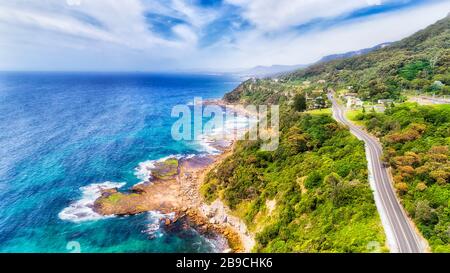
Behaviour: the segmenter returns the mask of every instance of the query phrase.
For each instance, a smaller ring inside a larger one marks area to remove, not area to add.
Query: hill
[[[450,16],[447,17],[407,38],[364,55],[356,56],[349,58],[316,64],[305,69],[294,72],[285,77],[289,80],[324,80],[334,88],[347,88],[351,86],[356,93],[364,100],[373,100],[390,98],[395,99],[401,99],[405,91],[416,91],[446,95],[450,94]]]
[[[406,100],[406,93],[418,93],[444,95],[450,95],[450,15],[445,18],[405,39],[380,48],[366,54],[317,64],[308,67],[285,75],[276,82],[270,80],[249,80],[243,83],[234,90],[224,96],[225,101],[232,102],[244,101],[249,102],[254,99],[260,103],[265,102],[269,103],[292,100],[295,90],[300,89],[307,93],[317,89],[350,89],[358,94],[363,100],[374,101],[381,99],[394,99],[398,101]]]
[[[313,64],[301,64],[297,65],[283,65],[261,66],[257,66],[247,70],[240,71],[235,74],[241,77],[247,77],[262,78],[280,76],[284,74],[289,73],[301,69],[306,68]],[[329,55],[322,58],[317,62],[315,64],[341,59],[362,55],[387,46],[391,43],[384,43],[370,48],[366,48],[360,50],[343,53]]]
[[[448,107],[422,107],[414,104],[400,103],[408,91],[449,95],[450,73],[450,18],[449,16],[407,38],[363,55],[316,64],[276,79],[253,79],[246,81],[223,97],[229,103],[252,104],[258,105],[269,104],[280,104],[280,146],[275,152],[260,152],[257,144],[250,141],[239,141],[233,156],[208,175],[203,193],[208,199],[221,198],[244,219],[257,235],[257,251],[313,251],[342,252],[365,251],[365,244],[370,240],[383,244],[383,234],[367,182],[367,164],[362,143],[351,136],[347,129],[334,122],[328,112],[319,110],[306,111],[310,108],[326,108],[328,104],[325,94],[328,89],[350,89],[363,99],[373,101],[384,98],[396,99],[396,105],[389,105],[385,113],[364,112],[357,118],[383,142],[386,161],[392,166],[396,188],[404,206],[434,251],[448,252],[450,248],[449,224],[449,142],[450,136]],[[368,233],[359,233],[362,228]],[[275,209],[270,208],[275,203]]]
[[[370,48],[361,49],[361,50],[347,52],[345,53],[329,55],[324,57],[320,59],[317,63],[322,63],[331,61],[336,60],[348,58],[356,56],[364,55],[376,50],[389,46],[392,43],[386,42],[388,43],[383,43]]]

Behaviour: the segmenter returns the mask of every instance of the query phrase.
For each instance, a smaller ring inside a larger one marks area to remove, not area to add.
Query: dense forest
[[[385,159],[392,166],[395,186],[404,206],[408,213],[414,220],[421,232],[428,240],[433,251],[442,252],[450,252],[450,129],[450,105],[430,106],[419,106],[415,104],[406,103],[389,108],[383,113],[366,112],[356,115],[356,119],[363,121],[369,131],[380,137],[385,148]]]
[[[335,122],[329,114],[318,114],[300,113],[292,110],[282,113],[281,128],[281,138],[279,148],[273,152],[261,151],[259,141],[242,141],[238,142],[235,152],[212,171],[208,175],[202,190],[207,199],[212,201],[219,197],[247,223],[251,230],[257,233],[257,242],[256,251],[267,252],[364,252],[373,251],[372,246],[380,246],[380,250],[384,249],[385,238],[367,178],[367,163],[365,158],[363,144],[350,134],[348,130]]]

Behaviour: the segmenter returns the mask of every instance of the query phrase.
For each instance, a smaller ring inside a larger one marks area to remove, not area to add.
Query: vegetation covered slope
[[[250,79],[223,97],[228,103],[281,104],[281,143],[276,152],[260,152],[258,142],[240,141],[234,154],[208,175],[203,191],[210,200],[220,197],[245,220],[257,235],[257,250],[274,252],[297,251],[364,251],[375,242],[382,243],[384,239],[367,180],[367,167],[362,143],[353,138],[346,129],[340,126],[327,114],[317,114],[318,110],[300,113],[306,109],[326,107],[328,103],[325,98],[326,90],[351,89],[363,99],[373,101],[383,98],[393,98],[400,102],[408,91],[441,94],[449,94],[450,74],[450,16],[425,29],[392,45],[365,55],[318,64],[277,79]],[[407,210],[431,245],[434,251],[449,251],[449,220],[450,200],[448,184],[449,137],[448,108],[421,107],[409,104],[401,104],[387,110],[385,114],[367,113],[359,118],[367,125],[368,129],[382,138],[385,147],[386,157],[393,167],[397,187]]]
[[[350,134],[348,130],[335,122],[329,114],[303,114],[290,110],[283,113],[281,123],[281,142],[279,148],[273,152],[261,151],[259,141],[239,141],[233,155],[228,158],[208,174],[202,189],[205,196],[211,201],[219,197],[246,221],[251,230],[257,233],[257,251],[268,252],[363,252],[372,251],[371,246],[376,245],[383,247],[385,239],[367,178],[367,170],[363,144]]]
[[[389,98],[401,99],[405,91],[416,91],[448,95],[450,94],[450,16],[447,17],[433,25],[403,40],[365,55],[314,65],[304,70],[300,70],[286,76],[289,80],[307,79],[311,81],[326,80],[328,84],[334,88],[347,88],[352,85],[354,91],[364,100],[373,100]]]
[[[428,240],[433,251],[442,252],[450,252],[450,121],[450,105],[430,106],[419,106],[415,104],[402,104],[388,108],[384,114],[371,112],[357,115],[356,118],[364,122],[368,130],[380,137],[385,148],[385,158],[393,168],[394,182],[404,206],[416,223],[421,232]]]

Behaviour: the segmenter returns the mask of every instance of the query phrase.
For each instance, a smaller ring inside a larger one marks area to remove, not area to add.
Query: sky
[[[0,0],[0,70],[53,71],[206,71],[216,72],[236,71],[257,66],[310,64],[327,55],[346,52],[374,46],[381,43],[395,41],[408,36],[444,17],[450,12],[450,0],[126,0]]]

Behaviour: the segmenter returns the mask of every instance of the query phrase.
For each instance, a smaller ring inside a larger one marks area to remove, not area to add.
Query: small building
[[[324,84],[327,82],[325,80],[321,79],[322,80],[318,80],[317,83],[320,84]]]
[[[347,100],[347,108],[351,109],[354,108],[361,108],[363,105],[363,101],[360,99],[356,97],[348,97]]]
[[[313,90],[312,93],[313,96],[319,96],[323,94],[323,90],[319,89],[315,89],[317,90]]]
[[[311,98],[307,98],[308,104],[308,109],[311,110],[318,109],[322,109],[326,107],[326,102],[323,97],[319,96],[320,97]]]
[[[384,105],[393,103],[393,100],[391,99],[379,99],[378,102],[378,104],[382,104]]]
[[[343,98],[341,99],[348,102],[348,100],[353,98],[357,98],[357,94],[355,93],[344,93],[346,94],[342,94],[338,97]]]
[[[374,105],[373,108],[375,112],[377,112],[381,113],[385,112],[386,108],[384,105]]]
[[[353,93],[349,92],[344,94],[341,96],[344,98],[354,97],[356,97],[359,95],[357,93]]]
[[[441,89],[446,85],[440,81],[434,81],[433,85],[432,85],[434,88]]]

